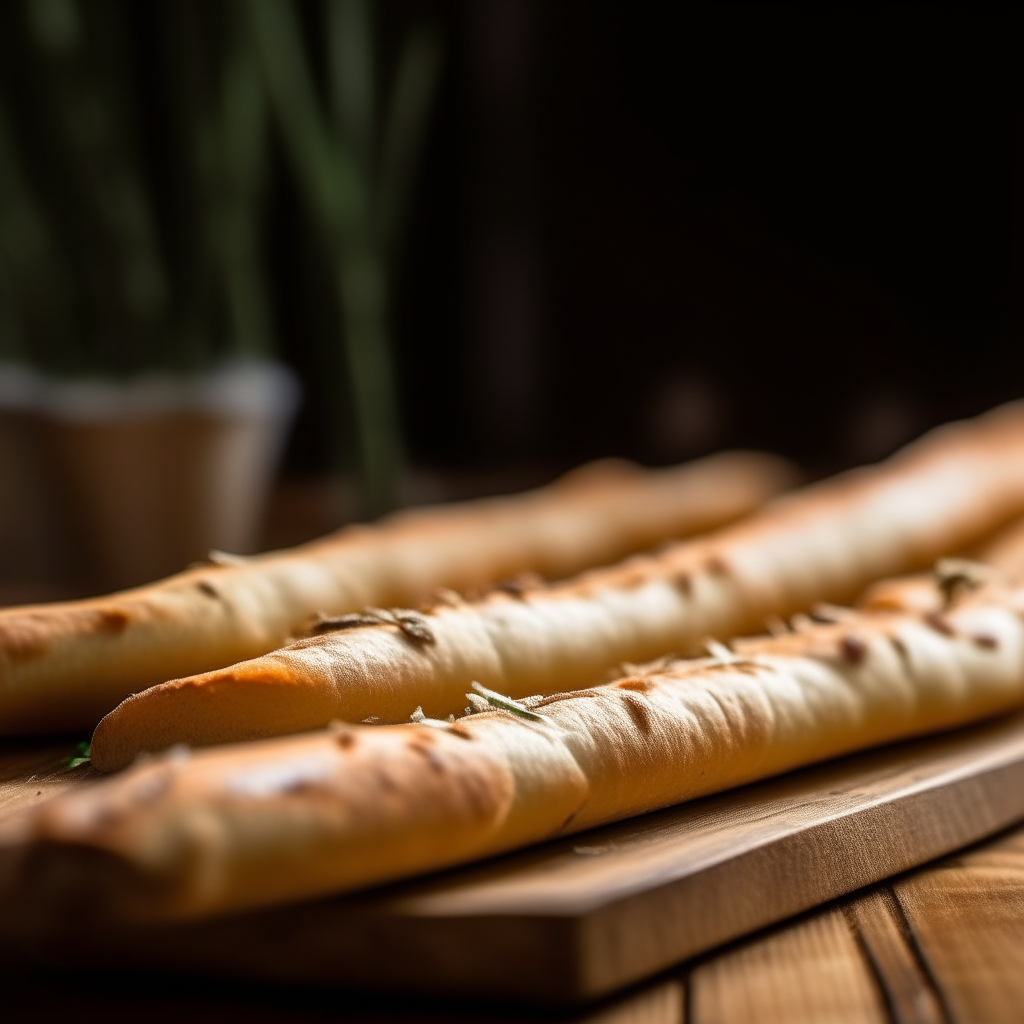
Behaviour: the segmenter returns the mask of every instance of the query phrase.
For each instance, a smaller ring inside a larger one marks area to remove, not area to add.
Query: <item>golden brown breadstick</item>
[[[438,605],[426,613],[376,611],[325,625],[344,627],[230,668],[165,683],[125,700],[98,725],[92,743],[93,765],[104,771],[125,767],[141,750],[158,751],[177,742],[199,745],[257,738],[320,727],[331,720],[404,722],[418,704],[428,716],[442,718],[464,708],[463,695],[472,679],[512,697],[574,689],[601,681],[612,667],[669,653],[693,654],[707,636],[728,637],[760,629],[769,614],[786,615],[820,600],[848,601],[873,579],[923,566],[984,536],[1024,508],[1024,406],[1014,404],[971,422],[940,428],[879,467],[857,471],[779,500],[754,517],[707,537],[547,588],[495,593],[473,604]]]
[[[129,693],[176,676],[192,674],[260,655],[283,645],[316,613],[343,614],[371,605],[417,604],[438,587],[477,588],[528,569],[555,579],[672,538],[706,530],[744,515],[791,482],[794,470],[781,458],[757,453],[726,453],[670,470],[648,471],[614,460],[583,467],[549,486],[526,494],[399,513],[374,526],[353,527],[303,547],[249,559],[226,558],[157,583],[97,599],[0,611],[0,736],[88,729]]]
[[[980,590],[962,590],[942,616],[830,609],[828,625],[804,623],[799,633],[737,642],[733,651],[713,646],[713,658],[650,667],[601,687],[514,702],[491,693],[475,698],[488,709],[462,719],[380,727],[337,725],[327,731],[190,753],[183,747],[84,790],[59,796],[6,829],[6,889],[36,921],[42,912],[38,901],[53,900],[62,908],[102,903],[110,913],[169,918],[191,917],[348,890],[455,864],[631,816],[866,747],[992,715],[1020,704],[1024,693],[1024,592],[991,582]]]
[[[858,602],[859,607],[867,609],[916,611],[922,613],[941,609],[950,590],[986,577],[988,568],[995,569],[1004,576],[1024,582],[1024,520],[1018,519],[988,538],[975,549],[971,559],[954,558],[941,560],[934,573],[883,580],[869,586]],[[936,587],[937,578],[942,586]]]
[[[978,560],[996,568],[1006,575],[1017,578],[1024,578],[1024,519],[1019,519],[1000,532],[981,548],[977,556]]]

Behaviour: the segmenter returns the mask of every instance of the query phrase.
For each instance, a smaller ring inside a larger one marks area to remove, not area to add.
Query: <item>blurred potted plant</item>
[[[430,25],[416,26],[405,36],[390,83],[382,90],[371,0],[325,0],[311,9],[316,29],[306,39],[296,5],[286,0],[252,0],[248,5],[266,84],[288,154],[330,256],[340,314],[357,439],[363,514],[375,515],[396,506],[404,467],[389,318],[398,244],[440,64],[440,42]],[[318,56],[326,70],[326,89],[317,91]],[[340,418],[334,425],[339,434],[345,429]]]
[[[5,104],[0,100],[0,578],[52,582],[66,573],[68,555],[48,474],[44,473],[39,434],[33,415],[38,401],[40,378],[31,365],[29,335],[47,334],[60,319],[65,298],[58,279],[50,290],[45,284],[53,255],[13,147]]]
[[[251,551],[279,449],[297,397],[293,376],[271,358],[271,322],[260,261],[259,230],[266,162],[266,103],[245,0],[211,4],[188,0],[136,5],[127,0],[21,0],[0,10],[4,73],[0,124],[0,405],[5,406],[7,447],[0,438],[0,473],[15,473],[19,464],[54,468],[58,487],[91,556],[93,573],[106,585],[128,584],[174,571],[212,548]],[[134,100],[148,89],[159,124],[144,124]],[[42,487],[4,482],[5,491],[42,499]],[[20,520],[33,516],[23,502]]]

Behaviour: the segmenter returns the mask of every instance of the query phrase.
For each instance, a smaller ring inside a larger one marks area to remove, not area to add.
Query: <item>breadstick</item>
[[[438,587],[478,588],[528,569],[556,579],[672,538],[700,532],[745,515],[792,481],[793,468],[781,458],[757,453],[727,453],[673,469],[649,472],[614,460],[583,467],[550,486],[526,494],[399,513],[372,527],[355,527],[295,549],[249,559],[219,557],[216,562],[151,585],[96,599],[0,611],[0,736],[89,729],[127,694],[174,677],[193,674],[263,654],[287,643],[316,613],[341,614],[372,605],[417,604]]]
[[[936,568],[936,572],[880,581],[870,586],[857,603],[861,608],[913,611],[924,613],[941,610],[949,590],[986,577],[990,567],[1004,576],[1024,582],[1024,519],[1018,519],[988,539],[977,548],[972,559],[943,559]],[[941,586],[936,587],[937,577]]]
[[[754,517],[706,537],[549,587],[496,593],[474,603],[436,606],[424,613],[380,610],[323,624],[329,631],[266,656],[210,673],[168,682],[127,699],[99,723],[92,741],[93,764],[102,771],[121,769],[141,751],[158,751],[180,741],[194,746],[259,738],[325,726],[330,720],[401,722],[419,705],[430,718],[460,713],[471,680],[514,697],[581,688],[603,680],[616,664],[642,661],[670,652],[693,654],[708,636],[725,638],[759,630],[769,614],[786,615],[820,600],[849,601],[872,579],[918,568],[987,534],[1024,508],[1024,405],[1011,405],[972,422],[940,428],[879,467],[856,471],[778,500]]]
[[[1024,519],[1018,519],[991,539],[980,551],[977,556],[980,561],[996,568],[1006,575],[1017,578],[1024,578]]]
[[[973,592],[965,589],[941,616],[831,609],[793,634],[740,641],[733,652],[713,643],[711,658],[652,666],[600,687],[515,702],[488,691],[472,697],[486,709],[457,720],[378,727],[337,724],[327,731],[190,753],[183,747],[89,788],[58,796],[6,830],[7,892],[28,899],[27,915],[38,921],[36,898],[76,907],[83,895],[106,904],[107,913],[164,918],[193,917],[349,890],[453,865],[660,808],[856,750],[994,715],[1021,704],[1024,692],[1024,591],[991,583]]]

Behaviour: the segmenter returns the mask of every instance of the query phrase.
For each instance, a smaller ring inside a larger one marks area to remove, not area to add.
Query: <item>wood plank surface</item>
[[[0,747],[0,820],[50,798],[65,790],[103,777],[86,764],[71,768],[67,766],[75,754],[77,744],[72,739],[39,742],[6,740]]]
[[[1024,831],[1018,831],[1000,841],[949,860],[927,872],[915,874],[894,884],[893,889],[935,987],[953,1021],[1024,1022]]]
[[[175,1020],[255,1024],[309,1024],[329,1020],[363,1024],[513,1024],[528,1019],[580,1024],[702,1024],[720,1020],[766,1024],[805,1020],[872,1024],[880,1019],[895,1024],[1018,1024],[1024,1017],[1024,827],[962,852],[747,939],[625,996],[584,1010],[561,1013],[520,1011],[506,1003],[473,1004],[370,997],[331,990],[204,981],[147,974],[51,972],[0,957],[6,1008],[22,1019],[70,1019],[118,1024],[144,1019],[155,1024]],[[684,1012],[683,987],[689,994],[689,1012]]]
[[[858,938],[868,965],[874,972],[891,1017],[897,1024],[943,1024],[949,1017],[926,966],[922,961],[910,927],[891,889],[885,886],[847,904],[844,909],[848,923]]]
[[[786,1022],[790,1024],[886,1024],[889,1017],[869,966],[841,909],[831,909],[785,928],[761,940],[730,951],[695,969],[690,976],[692,1024],[733,1024],[738,1021]]]
[[[548,1005],[602,997],[709,949],[980,839],[1024,817],[1024,716],[1009,717],[965,730],[863,754],[447,874],[362,895],[315,902],[198,924],[123,933],[91,932],[83,921],[75,937],[47,936],[38,948],[58,963],[74,948],[74,961],[217,976],[428,994],[505,998]],[[892,1019],[931,1020],[954,1001],[920,982],[944,951],[937,939],[923,959],[902,938],[916,907],[893,895],[890,904],[865,904],[811,931],[830,938],[826,962],[837,964],[845,927],[865,959],[846,976],[852,991],[861,991],[866,970]],[[9,776],[0,791],[8,806],[36,799],[40,769],[19,791]],[[59,769],[42,780],[57,787],[87,781],[89,772]],[[788,962],[813,940],[780,946],[765,962]],[[726,1004],[695,993],[694,1002],[707,1016]],[[31,759],[22,748],[18,771],[28,772]],[[934,893],[929,906],[946,906]]]
[[[148,975],[45,972],[0,958],[4,1005],[16,1019],[72,1019],[83,1024],[126,1024],[142,1019],[154,1024],[187,1019],[194,1024],[318,1024],[329,1020],[358,1024],[515,1024],[529,1020],[565,1024],[781,1024],[801,1021],[874,1024],[880,1020],[900,1024],[1017,1024],[1024,1018],[1021,953],[1024,948],[1024,827],[971,850],[910,873],[752,937],[618,999],[582,1010],[557,1013],[520,1010],[511,1005],[378,998],[320,989],[220,983]]]
[[[687,1024],[709,1024],[720,1021],[786,1024],[795,1021],[832,1021],[852,1024],[1019,1024],[1024,1018],[1024,827],[965,852],[918,870],[745,941],[681,973],[691,994]]]

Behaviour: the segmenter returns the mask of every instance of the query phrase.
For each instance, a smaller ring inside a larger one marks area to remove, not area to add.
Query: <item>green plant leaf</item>
[[[443,51],[439,34],[432,27],[421,27],[411,31],[405,41],[399,60],[384,127],[376,214],[378,235],[382,249],[392,263],[411,197],[412,187],[441,70]]]
[[[90,741],[80,741],[76,746],[73,754],[67,761],[65,767],[73,768],[90,762]]]
[[[331,231],[335,244],[341,243],[343,233],[351,228],[353,221],[365,215],[366,203],[365,189],[348,147],[332,136],[321,112],[305,56],[299,27],[292,6],[284,0],[250,0],[249,9],[262,65],[272,101],[277,109],[282,132],[289,152],[315,210]]]

